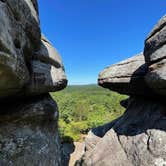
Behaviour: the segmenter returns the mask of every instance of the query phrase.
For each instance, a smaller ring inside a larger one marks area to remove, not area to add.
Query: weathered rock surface
[[[0,165],[4,166],[6,165],[21,166],[19,165],[32,166],[38,165],[45,166],[61,166],[61,148],[59,138],[57,120],[58,122],[58,112],[56,103],[53,101],[49,95],[44,95],[42,96],[37,96],[28,99],[26,98],[21,101],[16,101],[6,102],[0,103],[1,112],[0,117]]]
[[[159,21],[158,23],[153,29],[145,41],[145,43],[144,54],[141,54],[128,59],[117,64],[111,66],[100,73],[98,81],[99,85],[105,88],[109,88],[109,89],[123,94],[132,95],[154,96],[159,95],[166,95],[166,77],[165,72],[166,60],[166,16],[163,16]],[[144,62],[144,58],[145,56],[145,60]]]
[[[40,50],[34,54],[33,59],[31,62],[31,81],[28,87],[28,93],[43,93],[60,90],[66,87],[67,83],[66,76],[64,71],[64,67],[62,63],[62,61],[58,53],[55,49],[46,38],[42,37],[41,42]]]
[[[21,26],[21,21],[19,24],[15,19],[14,14],[8,4],[8,1],[0,1],[0,53],[0,72],[1,82],[0,86],[1,96],[7,96],[16,92],[20,90],[24,84],[28,82],[29,78],[29,75],[27,67],[24,60],[23,50],[27,50],[26,49],[30,51],[30,43],[29,39],[26,35],[25,32]],[[18,5],[16,4],[16,2],[14,6]]]
[[[49,95],[48,92],[60,90],[66,87],[67,82],[61,58],[57,52],[46,38],[41,35],[38,13],[38,9],[37,0],[0,0],[0,166],[61,166],[65,164],[65,160],[63,160],[60,139],[59,141],[58,124],[58,112],[57,105]]]
[[[166,77],[165,73],[166,65],[166,16],[165,16],[163,17],[162,17],[149,35],[145,42],[145,46],[144,51],[145,59],[148,65],[149,65],[149,69],[148,72],[145,77],[145,80],[148,86],[156,93],[160,95],[166,95]]]
[[[105,88],[109,88],[111,90],[116,91],[120,93],[129,95],[133,94],[140,95],[152,95],[152,92],[148,87],[145,82],[144,77],[148,70],[148,66],[145,63],[143,54],[142,53],[119,63],[111,66],[103,70],[99,75],[98,84],[101,86]]]
[[[99,85],[108,89],[116,91],[120,93],[128,94],[131,96],[126,100],[122,101],[121,103],[126,109],[125,113],[122,116],[110,123],[92,130],[89,133],[85,141],[85,152],[82,158],[74,165],[81,166],[162,166],[166,165],[166,104],[163,97],[166,95],[166,48],[166,16],[164,16],[154,28],[145,41],[145,50],[144,48],[145,63],[142,55],[136,56],[114,65],[101,72],[99,76]]]
[[[145,41],[145,46],[144,51],[145,59],[146,63],[150,64],[155,63],[155,62],[160,60],[161,59],[166,58],[166,16],[163,16],[159,21],[155,27],[153,29]]]
[[[146,81],[149,87],[158,94],[162,95],[166,95],[166,72],[165,74],[166,68],[166,59],[164,59],[160,61],[151,65],[149,68],[149,72],[147,73],[145,77],[145,81]]]
[[[82,160],[77,163],[77,165],[96,166],[150,166],[158,166],[166,164],[166,148],[165,150],[166,141],[165,136],[166,138],[166,123],[165,112],[166,106],[164,102],[157,101],[153,101],[145,98],[131,98],[127,109],[123,116],[116,120],[112,123],[106,127],[105,126],[95,129],[99,131],[97,132],[92,130],[89,134],[86,143],[87,148]],[[102,127],[102,131],[106,130],[105,133],[100,132]],[[89,145],[93,145],[90,150]],[[91,136],[93,132],[93,137]],[[89,142],[89,137],[91,138]],[[107,127],[110,126],[110,128]]]
[[[46,38],[41,37],[40,27],[39,23],[37,1],[35,0],[7,0],[5,1],[0,1],[0,65],[0,75],[1,79],[0,88],[0,98],[21,94],[28,89],[28,95],[32,93],[44,93],[58,90],[62,89],[66,86],[67,82],[66,77],[64,73],[64,68],[61,60],[57,52],[53,47],[47,40]],[[39,65],[38,69],[37,70],[36,65]],[[40,72],[39,70],[43,70]]]

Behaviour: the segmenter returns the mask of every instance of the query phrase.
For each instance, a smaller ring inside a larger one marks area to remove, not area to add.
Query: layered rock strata
[[[145,41],[144,53],[138,55],[119,63],[105,69],[99,75],[98,83],[101,86],[120,93],[130,95],[130,97],[121,103],[126,109],[125,113],[120,117],[112,122],[94,129],[89,132],[85,142],[85,152],[83,156],[75,165],[88,166],[162,166],[166,165],[166,105],[163,97],[166,95],[166,79],[165,74],[166,70],[166,51],[165,47],[166,41],[166,35],[165,31],[166,27],[166,17],[164,16],[154,28]]]
[[[0,165],[5,166],[9,165],[12,166],[34,166],[38,165],[43,166],[61,166],[63,165],[61,148],[58,130],[58,109],[55,101],[49,96],[48,92],[60,90],[66,87],[67,82],[62,61],[57,51],[45,37],[41,33],[39,21],[37,0],[0,0],[0,132]]]
[[[146,63],[145,65],[144,57],[142,53],[139,54],[121,62],[117,64],[111,66],[103,70],[99,75],[98,81],[99,85],[105,88],[110,88],[108,89],[113,90],[123,94],[132,95],[132,94],[143,95],[148,95],[146,96],[152,95],[152,93],[148,86],[146,85],[144,77],[148,70],[148,67]]]

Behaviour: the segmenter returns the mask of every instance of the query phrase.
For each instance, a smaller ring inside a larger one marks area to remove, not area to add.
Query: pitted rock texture
[[[150,69],[148,73],[146,74],[145,79],[146,82],[150,88],[158,94],[161,95],[166,95],[166,72],[165,74],[166,68],[166,59],[164,59],[160,61],[155,63],[156,64],[153,64],[149,67]]]
[[[99,128],[93,129],[88,135],[86,142],[85,154],[79,162],[77,162],[77,165],[86,166],[148,166],[157,166],[166,164],[166,149],[164,148],[166,144],[166,121],[165,114],[166,106],[164,102],[150,100],[146,98],[131,98],[127,109],[123,116],[111,123]],[[105,133],[100,132],[105,130]]]
[[[33,60],[31,62],[31,81],[26,92],[32,94],[45,93],[49,91],[55,91],[60,90],[66,87],[67,83],[66,76],[64,71],[64,67],[60,56],[56,50],[44,36],[42,36],[41,43],[41,45],[39,51],[35,52],[33,56]]]
[[[60,90],[66,87],[67,83],[67,79],[65,75],[64,67],[60,56],[55,49],[46,38],[41,35],[40,25],[37,0],[0,0],[0,80],[0,158],[0,166],[61,166],[65,163],[62,156],[61,143],[59,138],[58,125],[58,112],[57,105],[49,95],[48,92]]]
[[[157,25],[154,28],[146,40],[145,43],[144,53],[146,62],[149,66],[149,68],[148,72],[145,77],[145,80],[148,86],[156,93],[160,95],[166,95],[166,84],[165,86],[166,80],[165,70],[166,68],[166,16],[163,16],[159,21]]]
[[[7,0],[5,1],[0,1],[0,65],[0,75],[1,79],[0,88],[0,98],[17,95],[27,94],[28,95],[35,93],[39,94],[62,89],[66,86],[67,80],[64,72],[64,68],[60,57],[57,52],[46,38],[42,37],[41,36],[38,13],[37,0]],[[38,67],[36,69],[36,63]]]
[[[159,21],[155,27],[153,29],[145,41],[145,46],[144,51],[145,59],[146,63],[150,65],[151,64],[155,63],[155,62],[160,60],[166,58],[166,16],[163,16]]]
[[[4,166],[8,165],[15,166],[19,166],[23,165],[28,166],[33,166],[37,165],[46,166],[61,166],[62,164],[61,155],[62,157],[61,151],[61,147],[59,137],[57,121],[58,121],[58,112],[56,103],[52,99],[49,95],[45,95],[41,96],[36,96],[32,98],[26,98],[19,101],[12,101],[4,102],[4,101],[0,103],[1,110],[0,119],[0,165]]]
[[[134,94],[139,95],[145,95],[149,96],[152,95],[152,91],[148,88],[144,79],[144,77],[148,70],[148,66],[145,63],[143,54],[142,53],[116,64],[109,67],[105,69],[99,74],[98,83],[101,86],[105,88],[109,88],[111,90],[116,91],[120,93],[130,95]]]

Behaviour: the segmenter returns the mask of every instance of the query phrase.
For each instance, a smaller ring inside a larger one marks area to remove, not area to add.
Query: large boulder
[[[18,91],[23,87],[23,85],[27,83],[29,79],[29,75],[27,67],[24,58],[23,50],[27,48],[30,50],[28,47],[30,47],[30,42],[21,26],[21,23],[19,23],[15,20],[14,15],[12,11],[7,2],[0,1],[0,53],[0,79],[1,77],[0,89],[1,93],[0,96],[7,96],[17,92]]]
[[[31,77],[30,80],[31,80],[26,93],[31,94],[43,93],[60,90],[66,87],[67,83],[66,74],[65,76],[64,67],[62,61],[60,57],[60,56],[56,50],[45,37],[42,36],[40,49],[36,52],[35,52],[33,56],[33,60],[31,62],[31,74],[30,72]]]
[[[166,95],[166,76],[165,72],[166,68],[166,15],[159,20],[158,24],[154,27],[152,31],[149,35],[145,41],[145,45],[144,52],[146,62],[149,66],[149,68],[148,72],[145,77],[145,80],[148,86],[156,93],[160,95]]]
[[[148,66],[145,64],[144,57],[142,53],[139,54],[128,59],[113,65],[105,69],[99,74],[98,83],[101,86],[120,93],[130,95],[134,94],[137,95],[152,95],[153,92],[149,89],[145,82],[144,77],[146,74],[148,70]]]
[[[4,101],[0,103],[0,161],[0,165],[5,166],[9,165],[18,166],[22,165],[29,166],[41,165],[42,166],[62,166],[61,151],[61,145],[59,137],[58,128],[58,112],[56,103],[52,99],[49,95],[44,95],[42,96],[37,96],[18,100]]]
[[[67,81],[64,71],[64,68],[60,56],[47,39],[41,36],[38,12],[37,0],[0,0],[0,165],[5,166],[37,166],[35,165],[44,166],[60,166],[64,165],[62,158],[62,152],[58,129],[58,109],[55,101],[49,96],[48,92],[60,90],[66,87]]]
[[[114,65],[101,72],[99,76],[99,85],[106,88],[116,91],[120,93],[129,94],[130,96],[127,100],[120,102],[126,109],[125,113],[122,116],[110,123],[91,130],[88,135],[85,141],[85,152],[81,159],[75,163],[78,166],[150,166],[162,166],[166,165],[166,147],[165,149],[166,141],[166,104],[164,100],[164,95],[166,95],[166,73],[165,75],[166,67],[166,16],[164,16],[154,28],[146,40],[144,49],[145,63],[142,55],[140,55]]]
[[[85,153],[81,160],[76,164],[82,166],[139,166],[158,166],[166,164],[166,149],[164,148],[166,143],[166,125],[165,113],[166,105],[164,101],[163,102],[154,100],[150,100],[146,98],[131,98],[127,109],[123,116],[122,116],[106,127],[105,126],[98,128],[98,132],[92,130],[87,137],[92,139],[86,139],[87,143],[86,144]],[[94,142],[90,150],[89,146]],[[101,132],[101,128],[103,132],[105,129],[105,133]],[[91,135],[93,131],[93,136]]]
[[[166,58],[166,15],[164,16],[163,16],[155,26],[148,36],[146,40],[145,41],[145,46],[144,51],[145,59],[146,63],[150,65],[151,64],[155,63],[155,62],[160,60],[164,58]]]
[[[0,65],[0,98],[17,95],[29,95],[43,93],[60,90],[64,88],[67,84],[67,80],[64,72],[64,68],[60,56],[47,39],[41,36],[41,35],[39,22],[37,0],[7,0],[5,1],[0,1]]]

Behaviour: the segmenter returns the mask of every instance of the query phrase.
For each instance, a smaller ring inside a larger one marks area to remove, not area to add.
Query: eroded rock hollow
[[[41,33],[39,21],[37,0],[0,0],[0,166],[33,166],[37,165],[48,166],[62,166],[63,164],[62,155],[59,137],[57,121],[58,121],[58,111],[56,102],[52,99],[48,93],[49,92],[60,90],[66,87],[67,82],[62,61],[57,51],[45,37]]]
[[[145,41],[145,45],[144,52],[133,57],[104,69],[99,75],[98,83],[101,86],[120,93],[129,95],[130,97],[121,103],[126,109],[125,113],[120,117],[112,122],[94,129],[90,131],[85,141],[85,152],[82,158],[75,165],[88,166],[162,166],[166,165],[166,105],[165,101],[166,91],[166,28],[166,16],[164,16],[157,24],[151,32]]]

